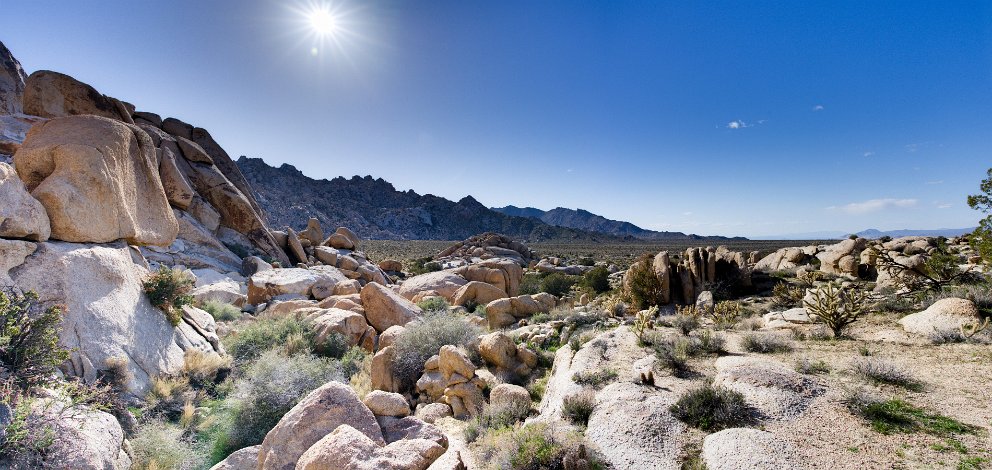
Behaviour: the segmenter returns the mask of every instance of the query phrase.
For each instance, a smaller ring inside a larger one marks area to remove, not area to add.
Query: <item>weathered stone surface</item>
[[[444,403],[431,403],[417,407],[416,416],[425,422],[429,423],[433,423],[437,420],[445,417],[452,416],[452,411],[450,406]]]
[[[377,283],[368,283],[361,289],[361,299],[368,321],[377,331],[381,332],[395,325],[403,326],[421,316],[423,312],[418,306],[407,300],[389,288]]]
[[[234,452],[222,461],[210,468],[210,470],[256,470],[258,466],[258,455],[261,445],[257,445],[249,447],[243,448]]]
[[[395,358],[395,350],[393,346],[389,346],[380,349],[373,357],[371,368],[371,384],[373,389],[381,390],[389,392],[399,392],[401,389],[401,382],[393,375],[393,366]]]
[[[204,150],[204,149],[194,142],[184,137],[177,136],[176,141],[181,151],[184,158],[189,161],[198,163],[213,164],[213,160]]]
[[[477,304],[485,305],[495,300],[507,297],[506,293],[497,287],[487,283],[475,281],[470,281],[469,283],[459,288],[455,293],[452,300],[453,305],[463,306],[470,302]]]
[[[418,293],[432,291],[447,299],[451,300],[458,289],[468,283],[466,279],[450,271],[439,271],[437,272],[427,273],[409,278],[401,284],[399,294],[408,299],[413,299]]]
[[[962,326],[981,323],[979,313],[974,303],[967,299],[953,298],[945,298],[937,301],[923,311],[908,315],[899,320],[905,331],[911,333],[925,336],[937,333],[951,333],[959,331]]]
[[[318,219],[314,218],[310,218],[307,225],[306,229],[299,233],[299,237],[308,241],[315,247],[320,245],[324,239],[324,233]]]
[[[516,385],[503,383],[498,385],[491,390],[489,399],[492,406],[507,406],[519,409],[529,409],[531,404],[531,400],[529,392],[523,387]]]
[[[668,411],[675,400],[674,394],[661,392],[650,387],[629,383],[613,383],[596,394],[597,401],[589,420],[585,434],[590,446],[613,468],[680,469],[680,451],[685,439],[686,427]]]
[[[378,263],[378,266],[381,270],[389,272],[402,272],[403,268],[402,262],[397,260],[391,259],[386,259]]]
[[[747,470],[751,469],[762,470],[795,469],[805,468],[802,461],[791,444],[769,432],[756,429],[742,428],[730,428],[709,435],[704,439],[701,456],[708,470]]]
[[[130,114],[119,100],[102,95],[92,87],[67,75],[51,71],[41,70],[33,73],[26,79],[23,100],[23,113],[48,118],[55,118],[76,115],[95,115],[133,124]]]
[[[337,308],[317,309],[308,317],[317,333],[315,339],[318,344],[323,344],[332,333],[338,333],[344,336],[349,346],[360,346],[370,351],[374,348],[376,337],[376,332],[366,321],[365,317],[358,313]]]
[[[290,410],[266,436],[259,451],[258,470],[291,470],[296,468],[297,460],[315,444],[340,426],[344,425],[374,445],[379,446],[384,444],[380,428],[373,415],[349,386],[335,382],[329,382],[311,393]]]
[[[8,271],[15,267],[20,266],[28,256],[35,252],[38,244],[25,241],[0,239],[0,287],[14,286],[14,282],[9,276]]]
[[[421,439],[400,440],[383,447],[350,426],[342,425],[313,445],[300,459],[295,469],[302,470],[425,470],[430,464],[444,453],[445,448],[433,441]]]
[[[669,253],[666,251],[661,251],[654,257],[652,265],[653,270],[661,285],[661,302],[667,304],[671,299],[671,265]]]
[[[308,259],[307,255],[296,232],[292,228],[287,228],[287,243],[288,251],[292,256],[292,261],[299,263],[307,263]]]
[[[404,417],[409,416],[411,411],[409,405],[404,397],[397,393],[388,392],[380,390],[373,390],[364,398],[363,402],[375,416]]]
[[[171,146],[166,145],[157,148],[159,163],[159,175],[168,200],[173,206],[184,210],[189,208],[196,194],[187,178],[180,170],[176,160],[177,156]]]
[[[178,372],[184,364],[184,352],[193,349],[209,354],[217,354],[210,340],[201,333],[210,329],[210,325],[196,325],[195,319],[186,318],[176,327],[172,326],[161,311],[151,305],[143,291],[142,282],[149,274],[136,252],[122,244],[98,245],[47,242],[39,243],[37,251],[21,265],[11,270],[10,276],[20,289],[37,291],[41,302],[66,306],[60,333],[61,344],[72,350],[70,361],[66,366],[67,372],[91,382],[97,379],[97,370],[104,369],[108,358],[126,358],[132,379],[127,386],[138,395],[147,389],[151,377]]]
[[[124,434],[122,428],[113,415],[100,411],[89,409],[60,413],[65,405],[48,399],[42,399],[32,409],[32,414],[28,421],[28,426],[47,426],[51,431],[52,444],[47,450],[38,468],[95,469],[126,469],[131,467],[130,457],[122,448],[124,444]],[[0,454],[0,467],[7,468],[4,456]],[[24,468],[19,466],[12,468]]]
[[[447,447],[448,440],[443,431],[437,427],[413,416],[399,417],[380,416],[376,418],[382,430],[385,441],[387,444],[402,440],[417,439],[425,439],[435,442],[443,447]]]
[[[0,163],[0,201],[4,201],[0,206],[0,238],[17,238],[35,241],[43,241],[47,240],[51,232],[48,216],[43,205],[28,193],[13,167],[5,163]]]
[[[315,287],[326,293],[322,298],[331,295],[344,295],[353,293],[353,285],[336,268],[325,266],[316,266],[309,269],[297,268],[274,269],[257,272],[249,278],[248,287],[248,302],[256,305],[278,295],[293,294],[309,297]]]
[[[14,157],[15,168],[30,192],[45,208],[50,220],[52,238],[66,241],[103,243],[125,238],[130,244],[167,246],[178,236],[179,228],[161,183],[155,150],[148,135],[135,126],[96,116],[72,116],[48,121],[35,125]]]
[[[20,63],[1,41],[0,44],[0,114],[19,114],[23,112],[22,99],[25,87],[25,82],[27,77]]]
[[[792,368],[775,361],[759,358],[726,356],[718,359],[715,364],[718,372],[714,380],[714,385],[722,386],[741,393],[750,405],[762,413],[765,417],[773,419],[792,419],[798,416],[809,407],[815,397],[823,393],[823,389],[810,379],[798,373]]]
[[[486,304],[486,313],[490,329],[497,329],[506,327],[511,325],[521,318],[525,318],[540,312],[547,312],[555,307],[557,300],[552,294],[543,293],[498,299]]]

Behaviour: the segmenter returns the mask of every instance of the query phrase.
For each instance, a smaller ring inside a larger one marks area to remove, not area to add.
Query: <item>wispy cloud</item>
[[[937,185],[942,184],[945,182],[942,180],[936,180],[932,181],[928,181],[924,184],[929,185]]]
[[[830,206],[825,209],[833,211],[839,210],[851,214],[859,215],[877,212],[890,209],[915,207],[918,203],[917,199],[880,198],[857,202],[850,203],[842,206]]]
[[[945,204],[938,204],[936,207],[939,209],[944,209],[948,208],[953,207],[953,205],[948,203],[943,203]]]
[[[683,212],[684,217],[685,216],[689,216],[693,214],[693,212],[689,211],[685,211],[687,212]]]
[[[863,155],[865,157],[870,157],[875,155],[876,153],[872,151],[866,151],[868,152],[864,152]]]
[[[751,127],[751,126],[741,120],[730,121],[726,126],[727,128],[732,129],[741,129]]]
[[[817,111],[821,111],[825,109],[823,105],[818,105],[820,104],[813,106],[812,111],[817,112]]]

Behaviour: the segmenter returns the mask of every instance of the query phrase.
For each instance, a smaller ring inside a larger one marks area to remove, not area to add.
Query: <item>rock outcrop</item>
[[[136,245],[170,245],[175,239],[180,228],[170,207],[160,180],[155,149],[148,135],[135,126],[96,116],[71,116],[43,122],[34,126],[13,158],[15,167],[29,192],[45,207],[51,226],[51,235],[53,239],[84,243],[104,243],[122,239]]]
[[[25,239],[35,241],[47,241],[51,233],[50,223],[45,208],[41,203],[28,193],[22,182],[12,167],[5,163],[0,163],[0,201],[4,201],[0,207],[0,238]]]
[[[19,289],[35,291],[46,305],[61,305],[65,307],[60,336],[62,344],[73,351],[65,372],[91,382],[96,380],[99,370],[105,369],[109,358],[126,359],[131,377],[128,388],[137,395],[143,393],[154,376],[178,372],[183,367],[185,350],[197,350],[207,354],[221,354],[211,318],[208,314],[185,314],[178,327],[173,327],[162,312],[150,304],[143,290],[142,283],[148,273],[139,254],[124,244],[101,245],[47,242],[37,244],[37,250],[20,265],[10,270],[10,276]]]
[[[944,298],[935,302],[925,310],[905,316],[898,321],[906,332],[924,336],[939,334],[953,334],[960,331],[963,326],[981,324],[982,320],[974,303],[970,300],[957,298]]]
[[[23,112],[22,99],[25,87],[26,75],[20,63],[1,41],[0,43],[0,115],[9,114],[19,114]]]
[[[94,88],[67,75],[51,71],[41,70],[32,73],[26,80],[23,98],[23,113],[48,118],[64,117],[74,115],[91,115],[104,117],[133,124],[132,115],[134,108],[116,99],[101,94]]]

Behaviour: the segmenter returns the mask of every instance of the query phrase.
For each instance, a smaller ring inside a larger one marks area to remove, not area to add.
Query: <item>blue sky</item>
[[[469,194],[489,206],[577,207],[653,229],[744,236],[836,230],[967,227],[981,217],[965,205],[992,161],[992,1],[751,2],[353,1],[174,1],[166,2],[1,0],[5,21],[0,37],[28,70],[49,69],[67,73],[144,110],[179,118],[208,129],[231,154],[261,157],[273,164],[289,163],[317,178],[372,174],[405,189],[457,199]],[[306,13],[315,5],[325,5],[335,14],[335,34],[317,37]]]

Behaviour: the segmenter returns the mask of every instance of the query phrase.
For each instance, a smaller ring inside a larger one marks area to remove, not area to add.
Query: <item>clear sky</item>
[[[264,158],[270,164],[290,163],[315,178],[372,174],[405,189],[457,199],[469,194],[489,206],[577,207],[652,229],[743,236],[835,230],[972,227],[980,217],[964,204],[992,163],[992,1],[755,1],[751,2],[401,1],[88,1],[0,0],[4,19],[0,37],[28,70],[49,69],[69,74],[141,109],[176,117],[208,129],[231,154]],[[325,7],[333,15],[330,34],[318,35],[307,13]]]

